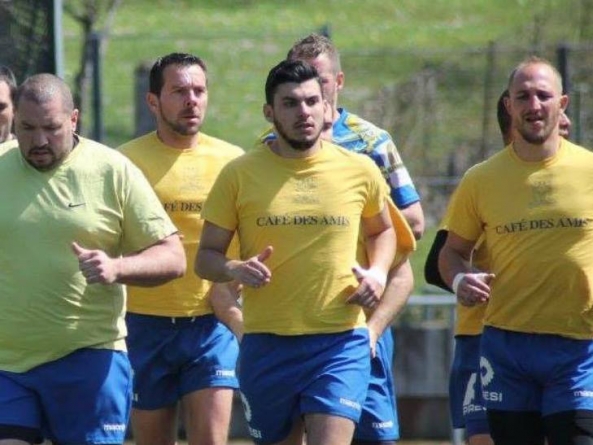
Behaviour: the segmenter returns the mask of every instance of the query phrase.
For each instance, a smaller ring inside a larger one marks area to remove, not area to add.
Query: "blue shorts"
[[[483,394],[487,408],[508,411],[539,411],[544,416],[560,412],[574,410],[593,410],[593,340],[578,340],[555,335],[519,333],[486,326],[482,338],[482,352],[481,367]]]
[[[480,349],[481,335],[460,335],[455,337],[455,351],[449,379],[449,402],[453,428],[465,428],[468,437],[480,434],[489,434],[489,428],[485,404],[482,395],[480,377]]]
[[[31,428],[39,431],[39,438],[44,438],[60,444],[119,444],[124,442],[126,429],[130,411],[132,384],[132,372],[126,353],[119,351],[87,348],[79,350],[55,361],[44,364],[22,373],[15,373],[0,371],[0,424]]]
[[[355,430],[354,438],[358,440],[375,442],[382,441],[394,441],[399,439],[399,427],[393,373],[394,341],[392,330],[388,328],[378,340],[376,347],[376,355],[371,361],[371,376],[366,397],[359,422]]]
[[[235,371],[238,357],[238,343],[232,332],[213,315],[174,318],[128,313],[126,317],[128,336],[127,341],[130,359],[134,372],[134,389],[133,408],[152,410],[176,404],[184,395],[202,389],[215,387],[238,388],[238,382]]]
[[[368,331],[365,327],[340,333],[287,336],[268,334],[246,334],[242,339],[239,366],[239,375],[243,405],[250,434],[256,443],[276,443],[286,438],[295,420],[306,414],[319,413],[348,418],[355,422],[359,419],[366,394],[370,373],[370,352]]]

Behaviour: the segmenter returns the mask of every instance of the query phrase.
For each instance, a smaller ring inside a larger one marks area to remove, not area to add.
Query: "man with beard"
[[[184,414],[184,424],[190,444],[224,445],[227,440],[234,390],[238,385],[235,373],[238,350],[237,338],[212,314],[209,298],[212,293],[231,292],[224,284],[215,286],[192,273],[175,282],[154,288],[129,287],[127,323],[129,331],[128,345],[135,374],[132,424],[135,442],[140,445],[164,445],[174,443],[177,437],[177,410],[180,403]],[[172,53],[158,59],[151,69],[147,102],[156,119],[156,130],[119,147],[145,174],[172,220],[179,229],[190,269],[196,256],[202,223],[199,212],[218,173],[227,162],[243,153],[242,149],[200,132],[208,104],[207,69],[203,60],[191,54]]]
[[[218,282],[236,280],[243,285],[244,333],[239,363],[241,392],[251,437],[258,443],[302,444],[305,428],[308,443],[321,444],[349,443],[361,412],[370,373],[369,338],[362,307],[375,307],[384,290],[387,272],[395,254],[395,238],[386,202],[387,188],[379,170],[371,160],[321,140],[325,106],[320,79],[315,68],[301,61],[283,61],[271,70],[267,78],[264,114],[279,136],[272,143],[230,162],[222,171],[213,187],[202,212],[205,221],[196,263],[196,272],[203,278]],[[360,284],[352,273],[356,260],[359,229],[364,231],[369,268],[360,270]],[[231,260],[224,254],[235,232],[241,245],[241,260]]]
[[[486,308],[486,304],[479,304],[469,307],[458,302],[456,307],[455,350],[449,381],[449,400],[451,417],[453,428],[464,429],[468,445],[492,445],[485,406],[482,398],[480,376],[480,346],[484,315]],[[427,283],[432,284],[450,292],[450,288],[442,279],[438,270],[438,257],[447,237],[450,212],[447,212],[436,235],[426,260],[424,272]],[[510,95],[506,89],[501,95],[497,103],[497,118],[504,146],[512,143],[511,117],[507,111],[505,101]],[[472,254],[472,266],[481,271],[488,271],[487,253],[479,240]],[[559,132],[562,137],[568,138],[572,122],[563,111],[559,119]]]
[[[559,123],[569,99],[563,94],[560,74],[549,62],[532,56],[519,64],[510,76],[508,85],[509,95],[505,102],[512,121],[512,143],[488,160],[470,169],[461,181],[451,205],[448,237],[440,253],[439,268],[443,280],[455,292],[461,303],[470,306],[487,302],[481,345],[480,373],[491,435],[496,445],[529,445],[540,442],[543,434],[550,444],[593,444],[593,321],[590,310],[593,299],[590,282],[593,277],[593,233],[589,227],[593,218],[593,154],[561,137]],[[468,263],[476,242],[482,235],[489,274],[472,271]]]
[[[129,416],[132,375],[125,345],[125,285],[155,286],[181,276],[186,270],[185,256],[177,232],[142,173],[127,159],[112,149],[75,134],[78,110],[74,108],[71,92],[62,80],[50,74],[40,74],[28,78],[17,90],[15,102],[15,131],[19,147],[0,155],[0,234],[0,263],[2,267],[0,283],[0,443],[41,443],[45,437],[53,443],[74,444],[123,444]]]

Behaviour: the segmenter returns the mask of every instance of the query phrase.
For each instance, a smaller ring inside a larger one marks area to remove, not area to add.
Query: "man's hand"
[[[119,274],[118,260],[110,257],[102,250],[92,250],[86,249],[73,242],[71,246],[74,253],[78,257],[79,268],[86,280],[87,284],[94,284],[98,283],[105,284],[112,284],[116,282]]]
[[[259,254],[244,261],[231,261],[229,264],[229,273],[235,281],[249,287],[258,288],[269,283],[271,279],[271,272],[267,266],[263,263],[273,254],[273,246],[268,246]]]
[[[352,271],[359,283],[359,285],[355,292],[347,298],[346,302],[350,304],[357,304],[365,308],[374,308],[380,300],[386,285],[387,275],[376,269],[364,269],[357,265],[352,268]]]
[[[460,303],[466,306],[473,306],[477,304],[484,303],[488,301],[490,297],[490,282],[494,279],[495,275],[490,273],[483,273],[460,273],[455,276],[452,285],[452,289],[457,296]]]

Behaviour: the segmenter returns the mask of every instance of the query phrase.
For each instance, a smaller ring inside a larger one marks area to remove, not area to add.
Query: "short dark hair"
[[[187,53],[171,53],[169,54],[158,58],[151,68],[149,76],[149,92],[159,96],[165,82],[163,74],[166,67],[170,65],[188,66],[199,65],[204,72],[207,73],[206,63],[200,57]]]
[[[506,145],[510,138],[511,127],[512,121],[510,114],[509,114],[505,104],[505,98],[510,97],[509,90],[505,89],[500,96],[497,103],[497,119],[501,134],[504,141]]]
[[[315,78],[319,84],[323,95],[321,83],[317,70],[309,64],[300,60],[284,60],[270,70],[265,85],[265,90],[266,104],[273,105],[274,96],[279,86],[286,83],[302,83]]]
[[[48,73],[41,73],[30,76],[18,86],[15,97],[14,108],[18,110],[20,102],[24,100],[32,101],[37,104],[43,104],[60,96],[62,103],[62,107],[65,112],[70,113],[74,110],[74,104],[72,94],[70,89],[64,80],[54,74]]]
[[[4,65],[0,65],[0,82],[4,82],[8,85],[11,99],[12,102],[15,103],[16,95],[17,84],[15,76],[11,69]]]

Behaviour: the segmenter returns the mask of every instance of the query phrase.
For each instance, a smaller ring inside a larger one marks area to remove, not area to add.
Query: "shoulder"
[[[156,132],[153,131],[125,143],[119,146],[116,150],[120,152],[129,157],[132,157],[138,155],[140,151],[145,150],[147,146],[152,146],[158,139],[156,136]]]
[[[86,166],[87,171],[92,170],[102,172],[114,172],[125,173],[131,170],[135,172],[137,168],[130,159],[118,150],[114,149],[95,141],[81,137],[79,137],[79,144],[77,149],[81,151],[78,157],[80,164]]]
[[[246,152],[240,147],[231,143],[215,137],[202,133],[200,133],[200,143],[207,145],[210,147],[215,149],[217,154],[223,156],[227,156],[233,158],[240,156]]]
[[[474,177],[481,178],[493,174],[500,178],[500,170],[503,169],[508,168],[510,162],[512,162],[512,157],[510,154],[511,146],[507,146],[490,157],[474,165],[467,170],[464,177]]]
[[[346,110],[342,110],[342,119],[343,125],[362,137],[375,139],[380,138],[387,138],[391,139],[391,137],[386,130],[359,116]]]
[[[334,126],[333,141],[337,144],[347,146],[358,151],[361,149],[369,150],[387,144],[395,145],[391,135],[385,130],[355,114],[351,113],[346,110],[342,109],[340,113],[340,118],[335,122]]]
[[[590,162],[593,158],[593,152],[586,148],[579,145],[573,143],[565,139],[562,140],[563,148],[567,149],[567,151],[571,156],[581,158],[586,158]]]
[[[350,164],[357,168],[374,171],[377,167],[373,160],[368,156],[363,153],[361,153],[347,149],[332,142],[322,141],[324,149],[328,150],[333,158],[345,164]]]

